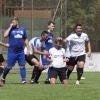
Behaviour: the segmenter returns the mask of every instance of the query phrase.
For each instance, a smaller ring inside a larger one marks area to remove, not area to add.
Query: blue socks
[[[26,81],[26,69],[23,65],[23,68],[21,65],[20,69],[20,73],[22,80],[22,81]]]

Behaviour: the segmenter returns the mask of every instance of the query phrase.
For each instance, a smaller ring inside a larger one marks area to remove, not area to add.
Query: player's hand
[[[14,25],[12,22],[10,25],[10,27],[11,29]]]
[[[49,55],[48,51],[44,50],[43,53],[43,55],[48,56]]]
[[[10,46],[9,43],[6,43],[6,47],[10,48],[8,47]]]

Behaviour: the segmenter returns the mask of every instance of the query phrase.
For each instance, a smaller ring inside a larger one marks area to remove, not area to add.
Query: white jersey
[[[80,55],[86,54],[85,48],[86,50],[85,46],[85,42],[88,42],[89,40],[88,35],[87,34],[82,32],[80,36],[79,36],[75,33],[73,33],[66,38],[67,43],[66,56],[68,57],[72,56],[71,57],[81,56]]]
[[[33,54],[34,53],[33,48],[36,47],[38,49],[40,49],[45,46],[45,42],[41,42],[40,38],[39,37],[35,37],[29,41],[29,44],[30,54]],[[27,51],[27,48],[25,47],[24,52],[26,55]]]
[[[65,49],[63,48],[59,49],[59,50],[54,47],[52,47],[49,51],[50,56],[52,63],[51,61],[51,65],[55,68],[62,68],[66,66],[66,63],[64,61],[65,53]]]

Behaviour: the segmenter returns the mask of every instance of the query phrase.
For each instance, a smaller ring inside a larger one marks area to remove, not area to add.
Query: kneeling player
[[[49,51],[51,62],[51,67],[52,65],[51,70],[51,77],[50,82],[51,84],[55,84],[56,82],[57,77],[58,75],[60,80],[63,84],[67,84],[66,73],[66,67],[65,69],[66,63],[65,64],[66,59],[65,54],[65,50],[66,49],[62,48],[62,44],[63,44],[62,38],[58,38],[55,40],[55,44],[54,47],[52,47]]]

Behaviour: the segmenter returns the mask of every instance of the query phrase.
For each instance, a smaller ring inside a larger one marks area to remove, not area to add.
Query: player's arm
[[[11,29],[13,27],[13,23],[11,23],[7,30],[4,32],[4,37],[8,37]]]
[[[88,53],[87,53],[90,58],[91,55],[91,44],[89,40],[87,43],[87,45]]]
[[[27,49],[27,55],[29,55],[30,54],[29,43],[28,39],[25,39],[25,46]]]
[[[35,47],[33,47],[33,49],[34,53],[42,55],[46,55],[47,57],[48,53],[46,50],[41,51],[39,50]]]
[[[1,45],[8,48],[9,46],[9,44],[8,43],[4,43],[0,41],[0,45]]]

